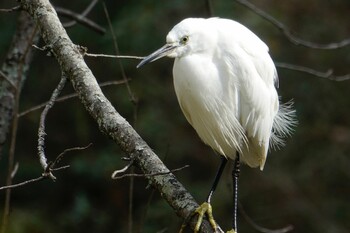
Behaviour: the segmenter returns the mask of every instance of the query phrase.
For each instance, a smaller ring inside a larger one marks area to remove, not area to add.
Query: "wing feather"
[[[239,90],[238,95],[238,118],[245,132],[248,141],[243,147],[242,160],[250,166],[255,167],[259,166],[262,170],[266,160],[274,119],[277,114],[279,107],[278,96],[274,84],[277,79],[276,70],[273,62],[268,53],[268,47],[254,34],[251,31],[240,24],[232,21],[225,20],[224,24],[220,23],[223,27],[218,26],[219,38],[223,38],[220,46],[228,48],[223,54],[219,54],[217,58],[225,61],[226,78],[236,80],[231,83],[231,89],[236,88]],[[230,30],[226,30],[229,25]]]

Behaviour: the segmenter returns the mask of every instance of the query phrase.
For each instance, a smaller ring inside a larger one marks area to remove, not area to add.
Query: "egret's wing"
[[[273,84],[277,79],[275,67],[268,53],[268,47],[253,33],[242,25],[232,21],[222,19],[223,23],[218,24],[218,28],[220,41],[222,47],[227,48],[222,54],[218,54],[218,59],[225,61],[227,76],[232,80],[230,84],[232,89],[238,89],[238,118],[246,134],[248,141],[247,145],[243,147],[242,160],[252,167],[258,166],[262,169],[266,159],[274,119],[278,111],[279,105],[277,93]]]
[[[232,108],[229,107],[229,96],[233,99],[236,95],[234,90],[226,91],[227,84],[221,81],[221,75],[218,71],[217,64],[213,61],[211,56],[196,55],[195,54],[180,58],[175,59],[173,71],[175,91],[181,108],[186,118],[196,131],[203,142],[210,146],[221,155],[234,159],[236,154],[236,150],[241,151],[241,141],[245,139],[244,131],[236,115],[237,105],[232,105]]]

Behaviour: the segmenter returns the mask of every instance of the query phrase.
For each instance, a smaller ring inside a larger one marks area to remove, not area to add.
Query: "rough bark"
[[[101,132],[109,136],[113,141],[117,143],[124,152],[134,159],[137,166],[146,174],[158,173],[159,172],[165,173],[169,171],[158,157],[146,143],[120,114],[115,109],[101,91],[93,74],[84,61],[83,57],[77,46],[73,44],[59,20],[54,9],[48,0],[19,0],[21,5],[33,18],[39,27],[41,35],[47,45],[52,51],[58,62],[62,70],[70,80],[81,101],[86,109],[96,122]],[[160,192],[162,196],[181,218],[186,218],[198,205],[193,198],[176,178],[173,174],[169,173],[165,175],[151,176],[146,177],[153,186]],[[204,232],[213,232],[208,222],[204,221],[200,231]],[[193,229],[194,222],[189,223]]]
[[[20,12],[18,19],[17,26],[9,51],[3,64],[2,63],[1,71],[7,77],[0,77],[0,158],[1,156],[2,148],[6,140],[13,117],[13,113],[15,102],[16,90],[20,91],[22,85],[25,80],[27,71],[31,60],[32,51],[31,46],[39,37],[35,35],[35,25],[30,16],[25,12]]]

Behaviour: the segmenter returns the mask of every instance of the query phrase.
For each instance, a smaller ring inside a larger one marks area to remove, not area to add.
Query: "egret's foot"
[[[233,229],[231,229],[231,230],[226,233],[237,233],[237,231]]]
[[[194,233],[198,233],[203,220],[205,214],[207,214],[209,222],[216,233],[217,229],[217,225],[213,217],[212,211],[212,207],[210,203],[206,202],[205,202],[199,206],[190,216],[189,219],[191,219],[194,215],[198,214],[198,218],[194,231]],[[185,228],[187,225],[187,221],[185,221],[182,225],[180,230],[179,233],[182,233]]]

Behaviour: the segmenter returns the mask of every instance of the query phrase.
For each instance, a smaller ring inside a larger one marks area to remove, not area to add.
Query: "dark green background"
[[[283,102],[294,99],[299,123],[293,135],[281,150],[271,152],[263,172],[242,165],[239,199],[248,215],[258,224],[273,229],[293,225],[297,233],[350,232],[350,81],[336,82],[293,71],[278,69],[280,80],[279,92]],[[66,148],[94,143],[88,150],[68,153],[63,160],[63,164],[70,164],[71,168],[56,173],[57,182],[47,180],[13,190],[9,231],[13,233],[100,232],[128,232],[129,179],[114,181],[109,178],[112,172],[123,167],[126,163],[120,160],[124,155],[114,143],[98,131],[97,125],[86,112],[78,99],[56,104],[47,117],[47,140],[46,151],[51,160]],[[135,108],[124,85],[104,87],[103,91],[121,115],[134,124],[138,132],[171,169],[188,164],[189,168],[176,173],[177,177],[200,203],[205,200],[220,159],[206,146],[198,138],[183,116],[177,102],[172,83],[172,59],[163,59],[136,70],[137,60],[122,60],[132,91],[139,100],[135,120],[134,115]],[[187,17],[208,17],[205,1],[110,0],[106,2],[117,38],[121,54],[144,56],[163,45],[167,33],[177,22]],[[322,71],[333,69],[336,75],[343,75],[350,72],[350,46],[334,50],[315,50],[291,44],[277,28],[232,0],[213,0],[213,15],[237,20],[251,29],[269,45],[274,61],[303,65]],[[270,1],[251,1],[282,22],[304,39],[320,43],[337,42],[350,36],[349,16],[350,4],[349,0],[325,1],[310,0]],[[142,178],[135,178],[133,196],[133,232],[178,232],[181,221],[158,193],[147,187],[147,182]],[[60,79],[59,68],[54,58],[45,56],[43,52],[35,51],[32,66],[21,96],[20,112],[47,100]],[[37,133],[40,110],[20,118],[15,159],[20,165],[14,183],[39,176],[42,172],[36,155]],[[110,31],[102,36],[82,26],[78,25],[67,30],[74,43],[87,47],[90,53],[114,54],[113,40]],[[213,199],[214,215],[223,229],[230,229],[232,207],[230,172],[228,168]],[[99,82],[123,79],[117,60],[101,58],[85,58]],[[0,61],[4,61],[15,27],[17,13],[0,13]],[[52,1],[55,5],[81,12],[90,1]],[[109,30],[108,24],[100,2],[88,17]],[[6,149],[0,160],[0,186],[5,184],[8,151]],[[239,232],[256,232],[239,214]],[[15,1],[2,1],[0,8],[14,7]],[[0,214],[2,215],[5,191],[0,191]],[[71,93],[73,88],[68,82],[63,94]]]

